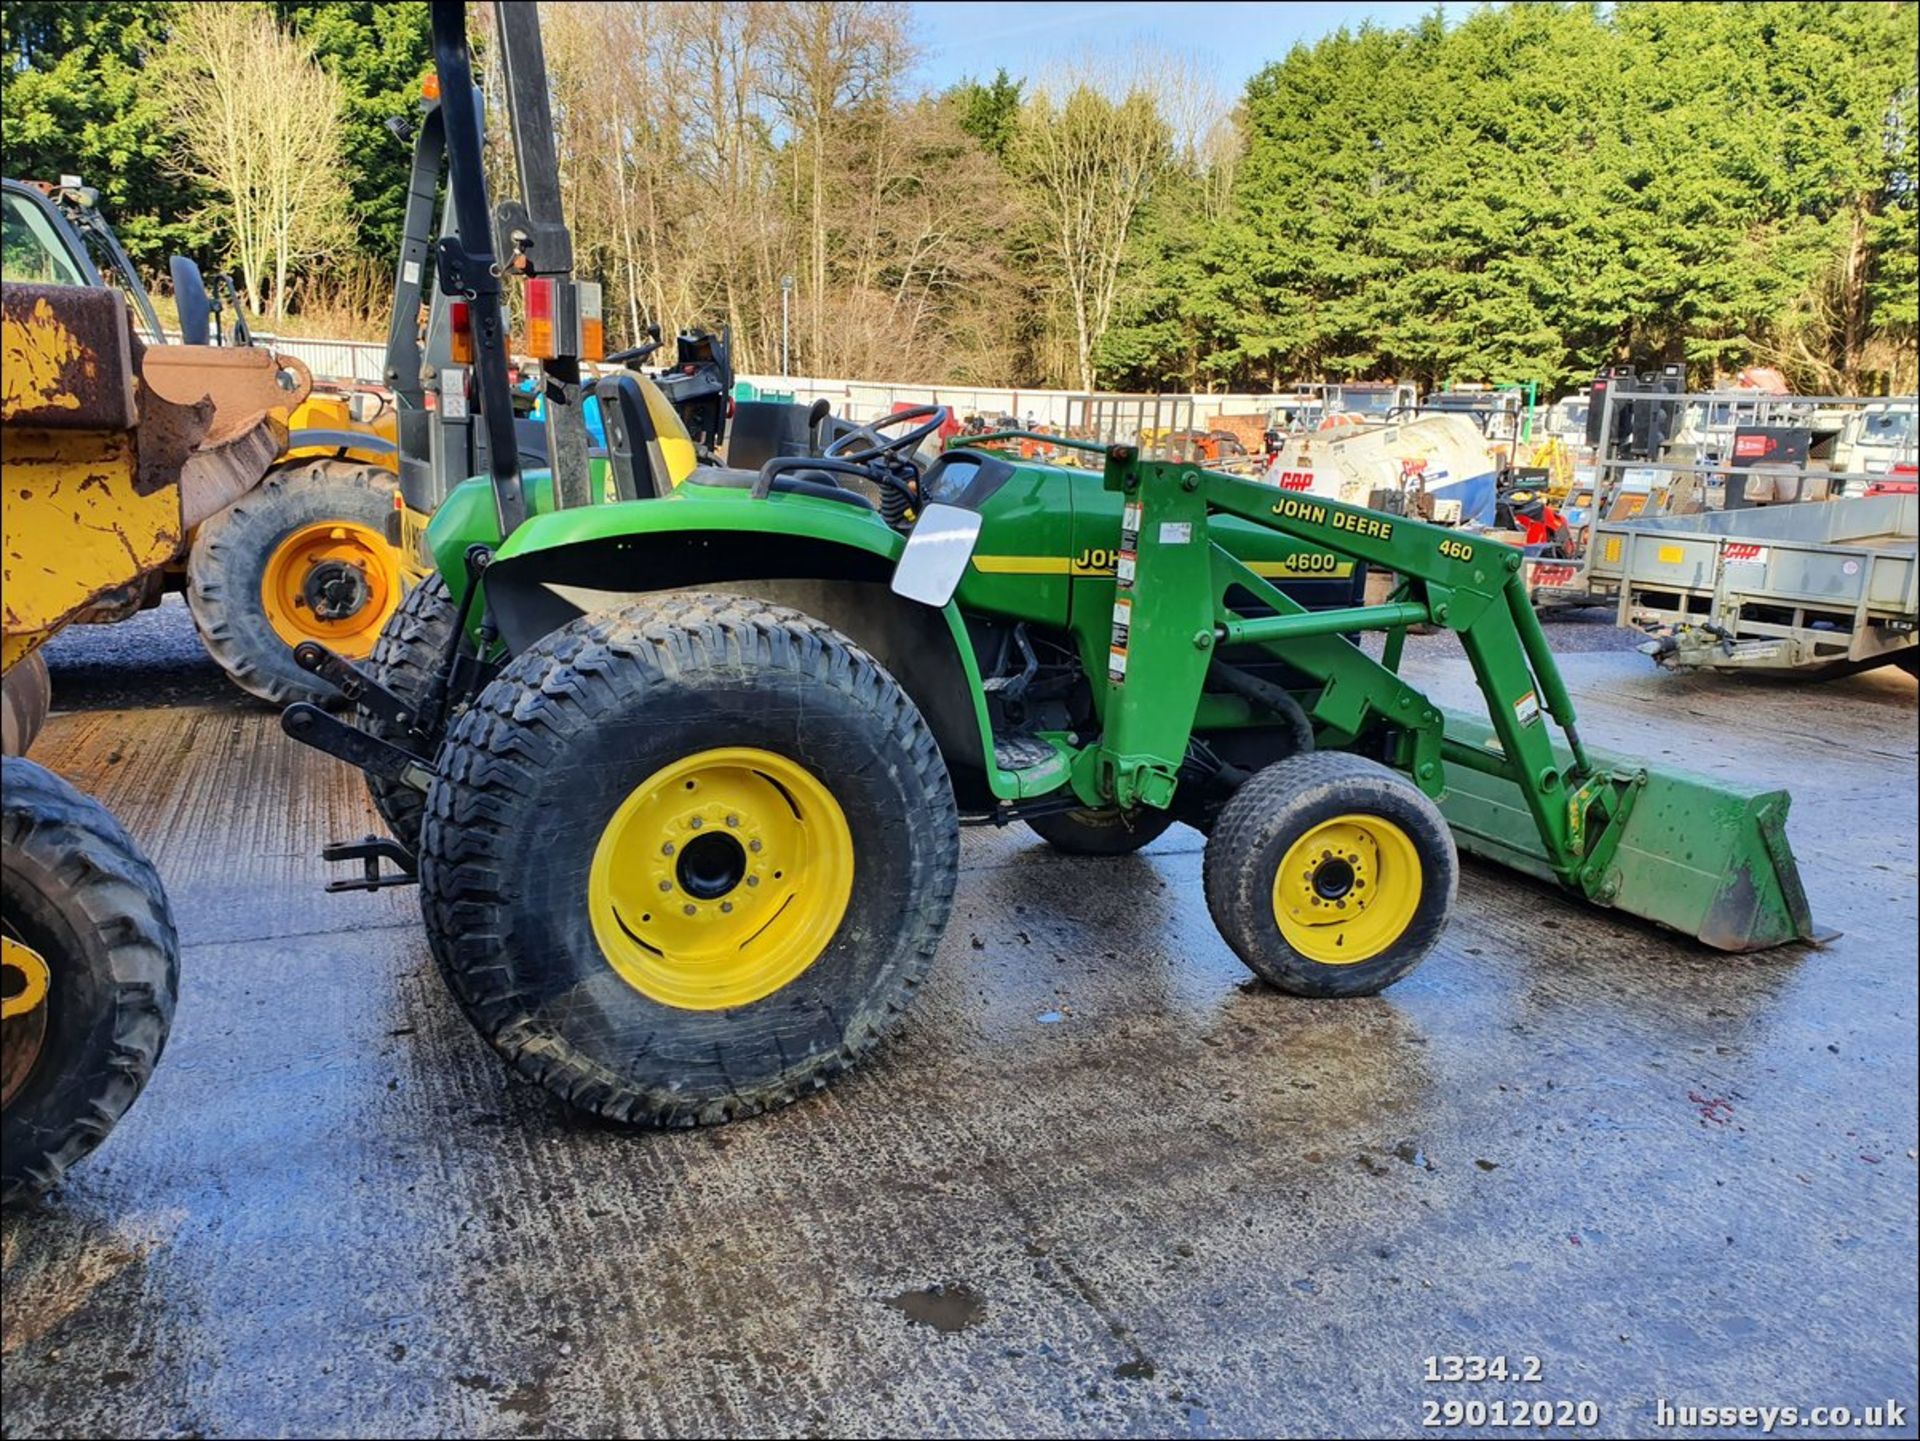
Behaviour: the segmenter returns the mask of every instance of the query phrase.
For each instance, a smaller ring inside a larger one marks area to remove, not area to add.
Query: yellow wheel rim
[[[44,1046],[48,1017],[46,1006],[51,975],[47,962],[37,950],[12,936],[0,936],[0,1031],[0,1106],[10,1102],[37,1064]]]
[[[654,772],[623,801],[601,834],[589,869],[588,896],[593,931],[606,961],[634,988],[659,1003],[690,1010],[718,1010],[747,1005],[777,991],[806,971],[832,940],[846,911],[855,871],[851,829],[831,792],[804,767],[766,750],[735,747],[704,750]]]
[[[290,646],[305,640],[318,640],[349,659],[369,656],[384,625],[399,603],[403,590],[398,555],[377,530],[349,521],[327,521],[298,528],[284,537],[268,559],[262,582],[262,607],[276,635]]]
[[[1347,814],[1325,821],[1306,832],[1288,849],[1274,878],[1272,898],[1275,918],[1283,938],[1300,956],[1325,965],[1353,965],[1369,960],[1387,950],[1403,935],[1418,909],[1424,884],[1418,851],[1402,828],[1378,815]]]

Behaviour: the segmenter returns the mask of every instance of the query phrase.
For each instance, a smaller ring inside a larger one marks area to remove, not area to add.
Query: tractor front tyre
[[[510,663],[451,728],[426,808],[420,853],[423,907],[432,951],[454,995],[481,1033],[513,1067],[577,1108],[620,1122],[670,1127],[717,1123],[775,1108],[822,1087],[872,1048],[910,1002],[928,969],[948,918],[957,875],[958,818],[946,768],[927,724],[894,678],[841,634],[802,613],[754,599],[683,592],[584,617],[542,639]]]
[[[1418,965],[1443,932],[1458,889],[1458,859],[1450,831],[1436,805],[1400,774],[1370,760],[1341,752],[1316,752],[1287,758],[1260,769],[1225,805],[1206,845],[1203,866],[1204,890],[1212,917],[1231,947],[1255,974],[1280,989],[1299,996],[1326,998],[1376,994]]]
[[[367,658],[406,589],[399,551],[385,539],[397,489],[392,475],[377,467],[343,460],[317,460],[286,465],[197,530],[188,561],[188,599],[200,636],[212,657],[241,689],[279,706],[293,701],[338,702],[336,690],[294,664],[292,651],[301,641],[316,640],[351,661]]]
[[[4,1019],[0,1019],[0,1204],[45,1191],[107,1135],[148,1081],[168,1036],[177,991],[178,945],[167,899],[151,863],[106,809],[42,767],[19,757],[1,760],[0,845],[0,941],[4,941]]]
[[[1175,821],[1169,812],[1144,807],[1126,813],[1114,808],[1063,811],[1028,818],[1024,823],[1051,847],[1067,855],[1112,857],[1134,853],[1162,835]]]
[[[458,621],[458,609],[443,578],[435,573],[410,590],[384,626],[374,648],[369,668],[374,680],[418,710],[418,706],[440,668]],[[419,789],[369,772],[366,777],[371,799],[393,838],[417,854],[426,797]],[[361,708],[356,718],[360,729],[384,740],[405,745],[407,738],[386,721]]]

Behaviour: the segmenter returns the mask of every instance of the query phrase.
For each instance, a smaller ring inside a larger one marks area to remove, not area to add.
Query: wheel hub
[[[341,621],[352,616],[367,604],[371,591],[365,570],[356,564],[331,559],[315,565],[308,575],[302,587],[303,600],[315,616],[324,621]]]
[[[587,901],[597,942],[615,972],[652,1000],[685,1009],[723,1009],[749,1004],[785,986],[811,965],[836,934],[852,892],[853,853],[850,827],[828,788],[801,765],[769,751],[735,746],[699,752],[656,771],[629,794],[602,830],[589,870]]]
[[[404,588],[397,555],[376,530],[356,522],[328,521],[300,527],[282,538],[267,559],[261,582],[262,608],[276,636],[291,647],[305,640],[318,640],[351,660],[369,656],[384,624],[399,604]]]
[[[1326,856],[1315,866],[1311,878],[1311,883],[1315,896],[1323,902],[1340,902],[1354,892],[1357,885],[1365,885],[1359,879],[1354,862],[1339,856]]]
[[[690,840],[680,852],[675,871],[679,887],[697,900],[716,900],[730,893],[745,878],[747,871],[747,851],[730,835],[716,831],[709,831]]]
[[[1424,886],[1418,853],[1406,832],[1383,816],[1356,814],[1336,817],[1309,828],[1288,848],[1274,877],[1272,898],[1275,920],[1287,944],[1309,960],[1332,965],[1358,964],[1388,949],[1414,919]]]

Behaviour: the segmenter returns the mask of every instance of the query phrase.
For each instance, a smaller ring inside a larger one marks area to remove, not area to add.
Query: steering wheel
[[[934,404],[926,404],[895,412],[874,422],[858,426],[832,441],[822,453],[825,457],[845,460],[857,464],[866,464],[911,454],[921,443],[940,429],[950,417],[950,408]],[[899,435],[888,439],[880,432],[897,425],[920,420],[925,421]],[[856,449],[856,444],[863,442],[863,448]]]
[[[602,359],[602,363],[624,365],[632,368],[648,358],[661,348],[663,340],[658,324],[647,327],[649,340],[645,343],[606,355]]]

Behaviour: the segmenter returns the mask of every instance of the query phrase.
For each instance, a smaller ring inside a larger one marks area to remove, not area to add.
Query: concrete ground
[[[52,1198],[4,1220],[4,1435],[1123,1434],[1423,1434],[1451,1402],[1594,1402],[1593,1434],[1664,1434],[1655,1405],[1906,1405],[1901,1425],[1846,1435],[1914,1434],[1916,1327],[1916,743],[1914,682],[1889,673],[1816,687],[1663,675],[1594,620],[1552,626],[1592,742],[1793,790],[1792,838],[1818,918],[1846,933],[1826,948],[1729,958],[1594,912],[1490,869],[1468,866],[1452,928],[1423,967],[1379,999],[1307,1004],[1255,986],[1211,926],[1200,890],[1201,838],[1180,828],[1128,861],[1065,860],[1018,832],[968,832],[956,912],[935,972],[899,1039],[827,1094],[761,1120],[694,1134],[625,1134],[577,1119],[509,1075],[460,1019],[429,963],[411,891],[324,897],[318,843],[373,827],[357,775],[282,739],[271,716],[224,688],[172,605],[128,628],[65,637],[53,656],[63,703],[35,755],[106,801],[151,850],[169,885],[186,944],[178,1022],[154,1083],[112,1137]],[[1428,1383],[1423,1357],[1538,1357],[1537,1383]],[[1428,642],[1409,669],[1449,704],[1468,699],[1459,660]]]

